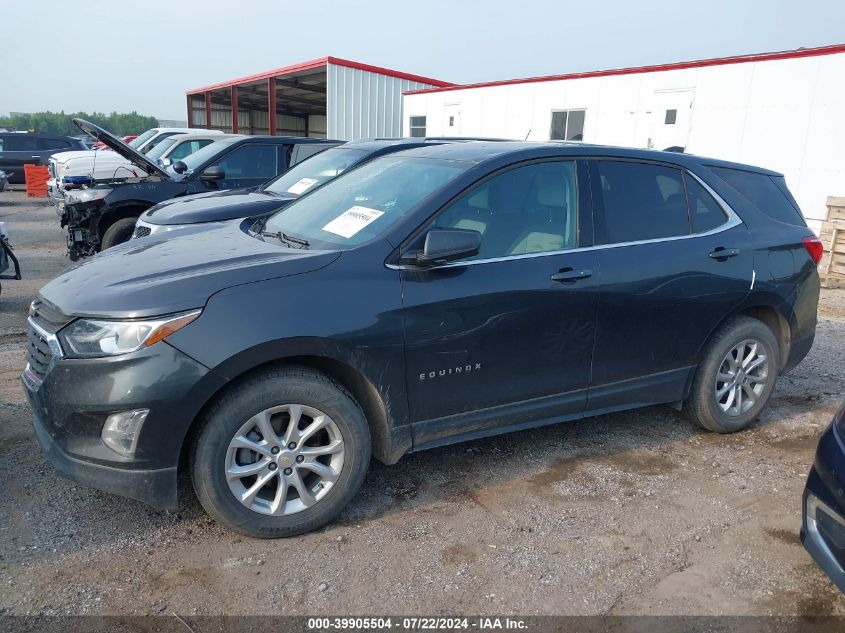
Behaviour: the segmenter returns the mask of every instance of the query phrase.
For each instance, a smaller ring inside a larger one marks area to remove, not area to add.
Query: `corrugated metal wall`
[[[400,137],[402,130],[402,93],[406,91],[434,87],[428,84],[398,78],[329,63],[327,67],[327,137],[342,140],[352,140],[375,137]]]

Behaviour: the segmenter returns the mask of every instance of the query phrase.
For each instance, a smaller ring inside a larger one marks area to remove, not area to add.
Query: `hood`
[[[176,238],[167,235],[130,241],[107,250],[71,269],[45,285],[39,294],[67,315],[114,318],[146,317],[177,312],[204,306],[211,295],[231,286],[309,272],[327,266],[340,256],[340,251],[318,251],[286,248],[273,238],[257,239],[243,231],[239,222],[232,222],[206,231],[183,234]]]
[[[296,196],[284,197],[266,193],[237,190],[217,193],[195,195],[167,201],[154,207],[143,214],[144,221],[160,225],[177,225],[229,220],[269,213],[290,203]]]
[[[79,158],[87,158],[92,161],[94,156],[102,157],[104,155],[98,150],[75,150],[73,151],[58,152],[51,155],[48,159],[58,163],[62,163]],[[113,154],[110,152],[106,152],[106,154]]]
[[[94,124],[82,119],[74,118],[73,121],[81,130],[96,138],[125,158],[142,169],[148,174],[157,176],[165,180],[171,180],[170,176],[156,164],[148,159],[142,154],[105,130]]]

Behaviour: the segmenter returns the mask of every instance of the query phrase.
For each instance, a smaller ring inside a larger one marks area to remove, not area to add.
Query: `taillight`
[[[803,238],[803,244],[806,250],[817,266],[823,257],[823,245],[820,239],[815,236],[807,236]]]

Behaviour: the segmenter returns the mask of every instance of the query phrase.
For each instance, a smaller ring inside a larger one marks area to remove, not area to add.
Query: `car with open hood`
[[[31,308],[23,382],[39,444],[60,473],[78,481],[165,508],[177,508],[178,472],[189,473],[201,504],[212,516],[234,530],[260,537],[290,536],[320,527],[338,515],[360,488],[372,457],[390,465],[410,451],[653,404],[670,403],[708,431],[740,432],[764,410],[779,377],[808,354],[815,335],[821,243],[805,222],[780,173],[686,154],[576,144],[479,142],[433,144],[377,158],[302,196],[262,224],[237,219],[200,231],[155,235],[107,250],[44,285]]]
[[[141,166],[130,160],[107,144],[97,140],[93,148],[82,151],[66,151],[53,154],[47,163],[51,178],[47,183],[48,201],[57,207],[59,215],[64,205],[64,196],[67,191],[94,184],[99,181],[118,181],[122,179],[142,177],[148,175]],[[155,151],[160,144],[171,138],[199,131],[189,128],[160,127],[148,130],[138,136],[122,137],[123,144],[145,155]],[[222,137],[223,133],[217,130],[202,130],[204,134]],[[87,138],[97,138],[90,135],[86,134]]]
[[[254,190],[240,190],[199,194],[169,200],[159,204],[144,212],[137,221],[133,239],[163,232],[202,227],[213,223],[248,217],[254,220],[259,220],[274,213],[303,195],[313,191],[351,169],[382,156],[430,144],[471,141],[477,139],[463,138],[395,138],[391,139],[373,139],[347,143],[324,151],[293,167],[282,175]]]
[[[158,165],[143,154],[123,143],[108,132],[89,122],[75,119],[77,125],[141,169],[145,175],[129,178],[107,179],[67,192],[60,222],[68,231],[68,253],[72,261],[90,255],[130,239],[139,216],[152,206],[166,200],[197,193],[256,187],[284,172],[293,164],[316,152],[338,145],[340,141],[300,137],[270,136],[247,136],[223,139],[206,146],[165,168]]]

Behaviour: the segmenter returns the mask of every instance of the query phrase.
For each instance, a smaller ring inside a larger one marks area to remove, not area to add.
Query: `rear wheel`
[[[101,250],[105,250],[111,247],[129,240],[132,236],[137,218],[133,217],[131,218],[122,218],[113,223],[104,233],[101,243]]]
[[[762,322],[752,318],[742,316],[733,318],[722,326],[709,341],[693,382],[688,409],[694,421],[704,428],[715,432],[726,433],[742,430],[752,422],[767,403],[773,390],[778,373],[780,355],[777,341],[769,328]]]
[[[235,531],[260,538],[293,536],[319,528],[337,516],[360,488],[370,460],[370,433],[363,413],[349,394],[323,374],[306,368],[273,369],[252,377],[222,397],[207,415],[204,426],[193,446],[191,468],[194,487],[201,503],[208,513]]]

